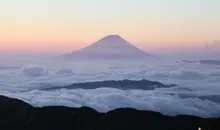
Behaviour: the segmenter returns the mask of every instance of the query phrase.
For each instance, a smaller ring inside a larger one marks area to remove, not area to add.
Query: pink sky
[[[109,34],[117,34],[119,35],[131,43],[142,49],[173,48],[183,46],[204,46],[205,43],[211,43],[216,40],[220,40],[220,8],[216,5],[220,4],[219,0],[214,0],[211,2],[201,0],[199,4],[197,0],[191,0],[179,1],[169,0],[165,2],[161,0],[147,1],[141,1],[135,2],[131,0],[119,0],[110,2],[86,0],[82,2],[78,1],[74,3],[70,0],[57,1],[47,0],[29,1],[22,0],[18,1],[4,1],[0,6],[0,51],[25,51],[36,52],[40,51],[57,52],[61,52],[75,50],[82,48],[92,43]]]

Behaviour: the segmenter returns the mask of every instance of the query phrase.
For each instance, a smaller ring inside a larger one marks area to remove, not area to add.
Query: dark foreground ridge
[[[79,108],[59,107],[52,107],[36,108],[22,101],[15,99],[0,96],[0,130],[197,130],[199,126],[204,130],[220,130],[220,118],[202,118],[191,116],[179,116],[173,117],[169,116],[165,116],[159,113],[150,111],[140,111],[133,109],[128,108],[118,109],[111,111],[107,113],[100,113],[90,108],[86,107]]]
[[[125,90],[130,89],[134,89],[149,90],[153,90],[157,88],[166,88],[173,87],[177,86],[173,84],[169,85],[166,85],[156,81],[142,80],[138,81],[132,80],[124,80],[118,81],[111,80],[107,81],[99,81],[95,82],[77,83],[67,86],[47,88],[42,90],[51,90],[63,88],[70,89],[75,89],[80,88],[85,89],[89,89],[104,88],[104,87],[121,89]]]

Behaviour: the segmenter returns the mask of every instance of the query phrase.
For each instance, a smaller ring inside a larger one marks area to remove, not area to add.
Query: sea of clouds
[[[209,65],[193,64],[171,62],[156,62],[158,63],[144,62],[87,62],[63,61],[52,59],[42,59],[38,60],[23,60],[11,63],[6,60],[0,64],[0,95],[4,95],[21,99],[36,107],[60,105],[75,107],[86,106],[91,107],[101,112],[106,112],[113,109],[123,107],[130,107],[142,110],[151,110],[160,112],[167,115],[174,115],[185,114],[206,117],[213,117],[220,116],[220,102],[216,102],[209,99],[200,99],[201,96],[220,96],[220,66]],[[89,90],[79,89],[68,90],[66,89],[62,89],[50,91],[43,91],[43,89],[63,86],[76,83],[92,81],[113,80],[121,80],[124,79],[129,79],[138,80],[143,79],[159,81],[166,84],[177,84],[177,87],[169,88],[159,88],[155,90],[124,90],[109,88],[101,88]]]

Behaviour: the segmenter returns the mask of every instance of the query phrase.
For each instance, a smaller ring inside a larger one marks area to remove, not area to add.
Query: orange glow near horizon
[[[220,4],[219,0],[213,0],[212,2],[202,1],[199,4],[197,0],[185,0],[185,2],[179,2],[172,0],[165,2],[161,0],[147,1],[141,1],[135,2],[130,0],[124,1],[125,0],[110,1],[112,2],[103,1],[95,2],[91,0],[85,0],[84,2],[67,0],[59,1],[46,0],[30,1],[23,0],[17,1],[8,0],[3,2],[0,5],[0,51],[37,51],[61,52],[75,50],[82,48],[93,43],[103,37],[110,34],[117,34],[134,45],[142,49],[173,48],[183,46],[204,46],[204,45],[220,39],[220,8],[216,5]]]

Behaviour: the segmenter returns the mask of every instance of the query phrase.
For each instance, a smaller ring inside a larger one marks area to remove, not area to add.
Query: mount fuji
[[[128,42],[118,35],[109,35],[84,48],[75,52],[70,53],[66,54],[68,56],[72,58],[81,59],[97,59],[106,60],[113,59],[111,60],[118,59],[147,59],[155,57],[151,55],[136,47]]]

